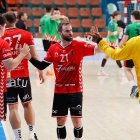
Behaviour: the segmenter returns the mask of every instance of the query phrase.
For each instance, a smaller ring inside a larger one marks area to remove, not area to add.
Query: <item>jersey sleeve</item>
[[[82,48],[83,54],[83,56],[87,56],[94,55],[94,50],[95,46],[85,42],[83,42],[80,44],[80,48]]]
[[[135,55],[136,55],[140,52],[137,50],[140,45],[140,44],[138,40],[139,40],[140,40],[140,38],[138,39],[136,38],[138,37],[135,37],[133,38],[128,41],[121,47],[117,49],[114,49],[109,46],[106,42],[107,41],[101,40],[98,45],[102,50],[102,51],[106,53],[107,55],[108,56],[115,60],[125,60],[134,59]]]
[[[0,60],[4,61],[5,60],[10,59],[8,58],[12,58],[11,51],[9,46],[7,42],[5,41],[3,41],[0,46],[1,46],[0,49]]]
[[[27,40],[27,44],[30,45],[34,45],[34,41],[33,37],[31,33],[28,33]]]

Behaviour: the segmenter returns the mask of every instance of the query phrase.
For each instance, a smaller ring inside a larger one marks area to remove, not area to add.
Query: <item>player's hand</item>
[[[91,41],[98,43],[102,38],[98,31],[98,28],[96,26],[92,26],[90,30],[90,33],[86,33],[86,38],[90,40]]]
[[[29,53],[25,56],[25,60],[26,59],[30,60],[31,58],[31,54]]]
[[[40,82],[40,84],[44,83],[45,79],[43,73],[43,71],[39,70],[38,71]]]
[[[61,22],[65,23],[69,22],[69,18],[63,15],[62,15],[60,19],[61,21]]]
[[[20,55],[21,53],[24,57],[28,55],[30,51],[30,49],[29,45],[28,45],[24,43],[23,47],[19,49]]]

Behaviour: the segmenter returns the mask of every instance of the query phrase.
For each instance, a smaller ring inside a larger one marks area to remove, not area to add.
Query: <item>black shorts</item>
[[[124,62],[124,66],[129,68],[133,68],[134,66],[133,60],[127,60],[125,61]]]
[[[18,95],[22,103],[24,103],[32,100],[31,88],[30,81],[29,77],[26,77],[24,78],[8,79],[7,82],[7,93],[6,102],[9,104],[17,103],[18,101]]]
[[[46,40],[42,40],[43,44],[44,50],[45,51],[47,52],[51,45],[57,43],[52,41]]]
[[[54,94],[53,106],[52,111],[52,117],[58,117],[67,116],[68,114],[68,109],[70,109],[70,113],[72,117],[82,117],[82,110],[83,94],[80,92],[76,93],[68,94]]]

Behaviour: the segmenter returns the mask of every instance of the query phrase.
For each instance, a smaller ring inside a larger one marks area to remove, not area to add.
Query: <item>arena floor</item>
[[[139,140],[140,124],[140,105],[137,99],[132,99],[129,97],[130,91],[130,86],[125,76],[124,75],[123,71],[119,70],[114,61],[110,60],[109,61],[104,69],[111,75],[107,76],[96,76],[100,65],[100,61],[95,59],[85,59],[83,65],[83,70],[84,92],[83,120],[84,131],[83,140],[125,140],[123,139],[130,140]],[[40,84],[38,78],[37,74],[32,66],[30,66],[31,79],[33,98],[33,105],[35,110],[36,118],[36,125],[37,133],[39,140],[57,140],[56,131],[56,120],[51,117],[51,110],[52,106],[53,94],[54,83],[55,77],[45,77],[46,79],[44,84]],[[28,129],[23,118],[23,110],[20,104],[20,113],[22,120],[22,126],[23,140],[28,140]],[[73,133],[73,128],[70,117],[69,117],[66,124],[67,130],[67,140],[74,140]],[[14,140],[13,133],[9,121],[7,121],[8,133],[11,140]],[[46,70],[44,70],[45,75]]]

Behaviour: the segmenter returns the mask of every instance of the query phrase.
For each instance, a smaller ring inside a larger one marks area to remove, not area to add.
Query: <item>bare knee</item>
[[[27,102],[22,104],[24,108],[28,108],[31,107],[31,102]]]
[[[81,118],[72,118],[72,120],[74,127],[78,128],[82,127],[82,125]]]
[[[127,71],[131,71],[132,69],[133,68],[124,67],[124,70]]]
[[[66,117],[58,117],[57,120],[57,125],[64,126],[66,121]]]

